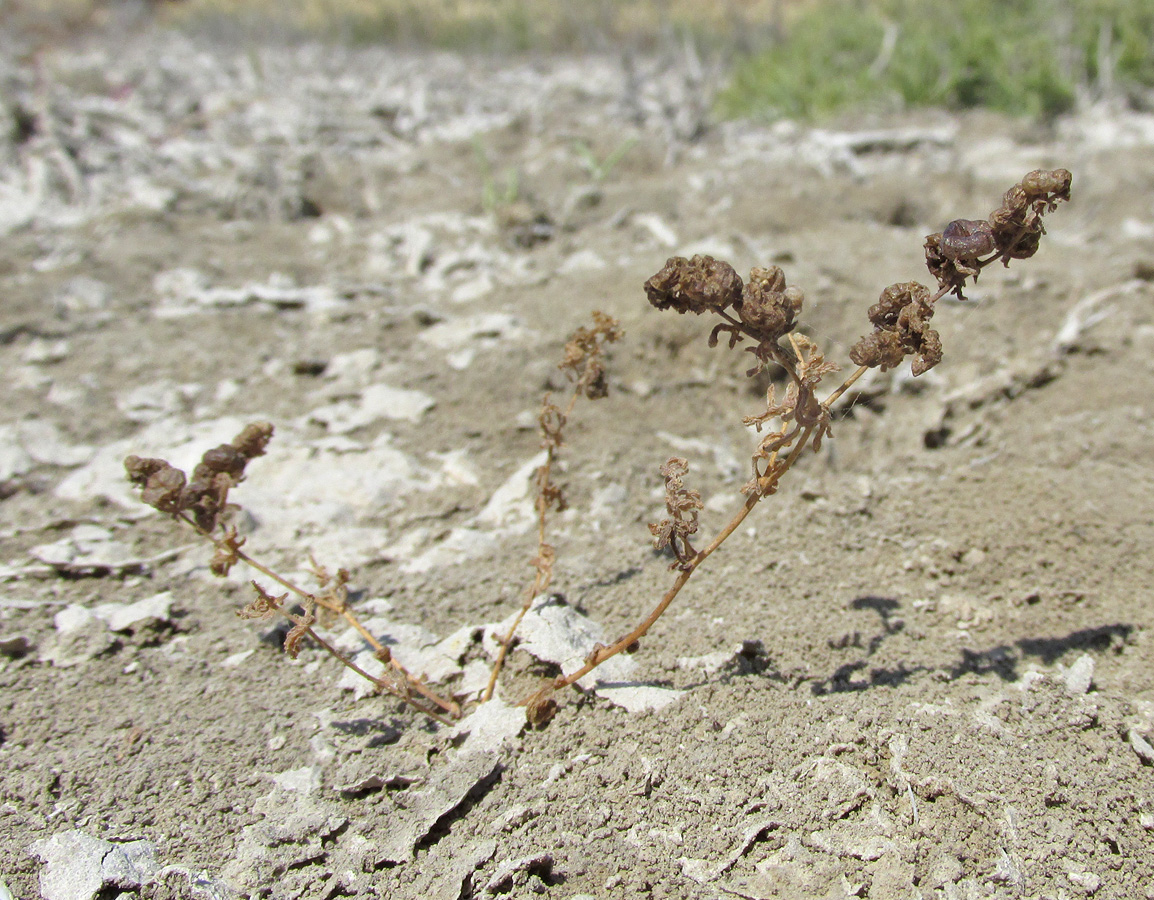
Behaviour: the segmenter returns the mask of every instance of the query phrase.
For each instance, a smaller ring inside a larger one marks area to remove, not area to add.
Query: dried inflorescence
[[[558,367],[567,372],[575,383],[577,391],[590,399],[599,399],[607,396],[608,390],[604,365],[605,345],[619,340],[623,334],[618,322],[611,317],[596,310],[593,314],[594,324],[592,328],[579,327],[565,346],[563,359]],[[546,423],[542,420],[543,430]]]
[[[741,524],[759,501],[771,494],[806,449],[817,451],[831,431],[831,408],[868,368],[890,369],[912,356],[912,373],[918,376],[941,362],[941,337],[929,326],[938,300],[952,291],[963,299],[962,287],[990,263],[1033,256],[1045,231],[1041,217],[1071,196],[1069,171],[1033,171],[1004,195],[1002,205],[985,220],[956,219],[925,241],[927,266],[939,284],[937,292],[915,281],[890,284],[867,312],[874,331],[854,344],[849,357],[860,367],[823,400],[816,393],[824,377],[838,370],[809,339],[795,331],[804,297],[777,266],[754,267],[745,283],[730,264],[708,256],[674,257],[644,285],[649,300],[656,308],[719,316],[708,340],[712,347],[724,332],[731,348],[748,337],[756,361],[750,376],[773,364],[783,369],[789,383],[779,403],[774,386],[767,388],[765,412],[744,418],[744,424],[765,432],[752,454],[753,477],[742,489],[744,504],[710,542],[697,550],[691,542],[698,530],[702,496],[684,485],[689,462],[674,456],[661,467],[669,517],[649,526],[657,549],[670,548],[679,574],[645,619],[611,645],[595,644],[580,667],[555,678],[522,701],[529,724],[542,727],[557,711],[556,691],[575,684],[615,654],[633,652],[697,570]],[[214,543],[213,571],[221,575],[242,560],[290,591],[276,597],[254,583],[257,596],[240,614],[245,618],[287,617],[294,623],[284,647],[294,655],[307,635],[357,673],[439,721],[460,715],[457,704],[437,696],[409,673],[356,620],[347,604],[347,573],[341,570],[334,579],[313,563],[321,592],[309,594],[245,554],[236,530],[223,521],[229,490],[243,478],[247,461],[263,453],[273,428],[264,423],[250,426],[231,443],[208,451],[190,478],[164,460],[128,457],[125,467],[148,505],[193,525]],[[482,702],[492,697],[499,672],[523,616],[551,582],[557,552],[546,540],[547,511],[564,508],[564,494],[551,480],[552,467],[564,442],[562,432],[579,397],[595,399],[606,396],[605,346],[622,336],[617,321],[595,312],[593,327],[579,329],[567,344],[560,368],[568,373],[574,391],[563,409],[545,397],[539,421],[546,462],[537,470],[537,555],[530,561],[536,573],[510,630],[504,635]],[[373,646],[386,671],[382,676],[369,675],[314,631],[317,610],[343,615]],[[297,596],[301,606],[287,609],[289,593]]]
[[[646,282],[645,289],[650,303],[659,309],[673,309],[680,313],[714,313],[726,320],[711,331],[709,345],[715,346],[721,333],[728,334],[731,348],[745,337],[751,337],[758,345],[750,349],[760,361],[753,371],[758,371],[773,354],[771,348],[794,328],[804,300],[801,289],[787,286],[783,271],[777,266],[751,268],[748,282],[743,282],[731,265],[708,256],[696,255],[691,258],[675,257],[668,259],[664,267]]]
[[[1033,171],[1004,194],[1002,205],[985,220],[958,219],[950,222],[941,232],[927,236],[924,247],[928,269],[940,286],[936,294],[916,281],[889,285],[867,315],[876,330],[858,341],[849,354],[855,365],[885,370],[899,365],[907,356],[913,356],[911,373],[918,376],[938,364],[943,356],[940,335],[928,325],[938,299],[951,292],[964,301],[963,288],[968,278],[977,279],[982,268],[996,260],[1027,259],[1037,251],[1041,235],[1046,233],[1041,216],[1055,209],[1059,201],[1069,200],[1072,175],[1065,169]]]
[[[1004,194],[1002,205],[991,213],[987,220],[954,220],[940,232],[927,236],[924,246],[927,266],[943,292],[951,292],[965,300],[962,290],[967,278],[977,278],[981,268],[997,258],[1008,264],[1009,260],[1029,258],[1037,251],[1041,235],[1045,233],[1042,216],[1056,208],[1059,201],[1069,201],[1072,176],[1067,169],[1032,171]]]
[[[312,561],[312,570],[322,590],[316,594],[305,591],[247,555],[242,549],[245,542],[225,519],[230,489],[243,480],[248,461],[264,454],[273,433],[273,425],[261,422],[248,425],[232,442],[207,451],[194,469],[190,480],[181,470],[162,459],[128,456],[124,463],[130,481],[142,488],[142,502],[195,528],[215,546],[210,568],[215,575],[224,577],[241,560],[289,590],[282,595],[273,595],[254,581],[255,598],[237,613],[241,618],[263,620],[279,614],[293,623],[282,644],[286,653],[295,658],[307,636],[342,663],[381,689],[390,692],[434,719],[445,722],[441,712],[457,716],[459,705],[436,694],[412,676],[367,632],[347,607],[349,573],[340,568],[334,576]],[[390,667],[378,676],[370,675],[313,630],[318,608],[341,615],[373,645],[381,661]],[[299,606],[291,609],[286,602],[291,594],[296,595]],[[422,703],[415,693],[434,706]]]
[[[208,533],[214,531],[226,509],[229,490],[242,480],[249,460],[263,455],[274,430],[270,423],[251,423],[231,442],[207,451],[194,469],[190,480],[182,471],[163,459],[128,456],[124,463],[129,480],[142,488],[141,501],[157,510],[172,516],[189,515],[201,531]]]
[[[646,282],[645,288],[649,301],[659,309],[673,309],[680,313],[721,312],[742,300],[743,282],[731,265],[707,255],[695,255],[690,259],[671,257],[663,268]]]
[[[698,511],[704,507],[699,491],[684,488],[683,478],[688,472],[688,462],[685,458],[673,457],[659,468],[665,482],[666,506],[670,516],[658,523],[649,524],[649,529],[654,536],[654,546],[658,549],[670,548],[676,559],[673,568],[687,566],[697,554],[688,540],[698,530]]]
[[[794,329],[804,299],[802,291],[796,287],[787,287],[784,272],[777,266],[751,268],[749,281],[745,284],[738,310],[740,318],[754,336],[763,341],[775,341]]]
[[[918,282],[894,283],[884,289],[877,303],[868,309],[868,318],[875,327],[875,331],[859,340],[850,350],[849,357],[857,366],[880,367],[883,372],[900,364],[907,355],[914,355],[911,370],[915,376],[926,372],[942,359],[942,347],[939,334],[927,325],[934,312],[929,289]]]
[[[752,456],[753,478],[742,487],[742,493],[749,495],[765,496],[776,491],[777,481],[784,472],[784,462],[779,461],[778,454],[792,446],[804,434],[803,443],[812,435],[811,445],[815,452],[819,450],[823,439],[832,433],[829,409],[817,399],[816,389],[825,375],[839,370],[838,366],[825,360],[824,356],[812,342],[800,335],[789,335],[793,359],[786,358],[787,370],[793,377],[781,402],[777,403],[775,386],[771,385],[767,389],[766,410],[758,415],[743,417],[742,423],[759,431],[772,419],[780,419],[780,427],[764,436]]]
[[[485,702],[493,696],[499,674],[516,635],[517,628],[537,597],[546,591],[552,582],[556,550],[546,539],[547,514],[551,510],[562,511],[567,507],[563,488],[552,481],[554,464],[564,443],[563,429],[579,398],[594,400],[606,397],[608,392],[604,363],[605,346],[620,339],[623,334],[618,321],[599,311],[594,311],[592,328],[580,327],[566,344],[560,368],[569,374],[574,389],[564,410],[554,404],[549,393],[543,398],[539,421],[542,449],[546,450],[546,460],[535,472],[538,552],[529,562],[536,571],[533,580],[524,593],[522,606],[507,633],[501,638],[500,647],[482,698]],[[556,702],[543,695],[539,704],[529,703],[527,715],[532,725],[544,724],[556,708]]]

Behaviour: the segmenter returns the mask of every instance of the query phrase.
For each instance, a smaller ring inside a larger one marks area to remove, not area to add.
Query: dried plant
[[[956,220],[925,240],[926,263],[938,286],[936,291],[914,281],[887,286],[866,315],[875,329],[852,346],[849,356],[858,368],[822,401],[816,392],[824,377],[838,370],[808,338],[793,332],[805,297],[797,287],[787,287],[784,273],[779,267],[754,268],[744,283],[730,264],[708,256],[674,257],[644,285],[654,307],[721,317],[708,336],[711,347],[725,334],[730,348],[748,339],[756,362],[747,374],[752,376],[771,364],[784,369],[790,384],[779,402],[772,386],[768,389],[765,411],[742,419],[759,432],[773,420],[781,424],[766,433],[752,455],[752,477],[741,489],[746,501],[731,519],[703,549],[695,551],[688,539],[697,532],[701,495],[683,487],[689,464],[682,458],[670,458],[660,469],[665,481],[668,518],[650,526],[657,548],[669,547],[675,559],[676,579],[647,617],[631,631],[609,646],[597,645],[578,670],[557,678],[525,699],[529,722],[546,723],[556,710],[555,692],[578,681],[620,652],[633,652],[704,561],[735,531],[762,498],[769,496],[806,448],[819,451],[823,438],[831,434],[831,407],[870,368],[890,369],[912,356],[911,371],[916,377],[941,362],[943,351],[940,335],[928,325],[939,300],[950,292],[964,301],[963,286],[990,264],[1033,256],[1045,231],[1041,217],[1070,196],[1071,173],[1062,169],[1032,172],[1004,194],[1003,203],[985,221]]]
[[[538,469],[535,477],[537,492],[536,500],[538,545],[536,556],[529,562],[536,570],[534,579],[525,592],[522,606],[507,633],[502,639],[482,701],[488,701],[492,697],[498,677],[518,627],[535,600],[547,589],[552,579],[555,550],[546,540],[547,513],[551,508],[561,512],[566,506],[563,490],[551,481],[553,467],[563,443],[562,430],[572,413],[578,399],[583,396],[591,400],[604,398],[608,393],[604,364],[604,346],[620,339],[623,334],[617,321],[599,311],[593,313],[594,327],[578,329],[566,345],[562,361],[558,367],[566,372],[572,382],[572,391],[564,411],[552,404],[550,394],[545,394],[538,420],[542,447],[546,452],[546,459]]]
[[[809,338],[795,332],[805,297],[777,266],[753,268],[744,282],[730,264],[708,256],[674,257],[644,285],[649,300],[656,308],[720,317],[707,338],[712,348],[724,336],[730,349],[746,341],[754,360],[750,377],[773,365],[783,370],[789,382],[781,399],[770,385],[763,410],[741,421],[762,435],[751,456],[751,478],[740,488],[745,501],[729,521],[702,549],[695,549],[701,495],[684,484],[690,464],[675,456],[662,465],[668,517],[649,526],[656,548],[671,551],[675,580],[644,620],[611,645],[596,645],[577,670],[554,679],[521,701],[531,725],[547,724],[558,708],[555,695],[621,652],[633,652],[695,573],[764,498],[772,494],[806,449],[817,452],[831,432],[831,408],[869,368],[891,369],[910,357],[913,376],[921,375],[943,360],[941,336],[929,326],[939,300],[950,293],[965,301],[963,287],[989,265],[1033,256],[1045,231],[1042,216],[1070,197],[1071,174],[1060,170],[1032,172],[1010,190],[986,220],[956,220],[925,240],[926,266],[937,282],[936,291],[915,281],[890,284],[866,313],[872,329],[848,353],[857,368],[822,400],[817,392],[825,377],[839,370]],[[253,581],[255,597],[238,615],[263,620],[279,614],[293,623],[283,648],[294,657],[306,636],[371,683],[439,721],[460,716],[459,705],[438,695],[407,671],[360,623],[347,604],[348,572],[331,573],[312,562],[319,591],[308,592],[247,555],[231,519],[230,490],[243,479],[248,462],[263,454],[274,430],[267,422],[249,425],[234,441],[207,452],[190,477],[164,460],[129,456],[124,464],[144,503],[194,529],[214,544],[212,571],[221,577],[242,561],[287,591],[276,596]],[[598,399],[606,396],[605,346],[622,336],[617,321],[596,312],[592,328],[580,328],[566,345],[560,367],[572,381],[572,392],[563,409],[544,396],[538,422],[546,459],[536,472],[537,549],[531,564],[536,571],[509,630],[502,638],[483,701],[490,699],[523,617],[552,582],[556,553],[546,539],[548,512],[565,508],[564,492],[553,480],[553,469],[563,444],[563,431],[579,398]],[[381,677],[364,671],[316,632],[317,609],[345,619],[374,647],[377,657],[388,666]]]
[[[229,519],[238,508],[228,502],[229,493],[244,477],[246,466],[254,458],[263,455],[274,431],[270,423],[256,423],[248,425],[232,442],[207,451],[189,476],[163,459],[128,456],[124,465],[130,481],[140,487],[142,502],[188,526],[212,543],[214,552],[210,565],[212,573],[223,578],[241,561],[287,590],[276,596],[253,580],[254,599],[236,614],[243,619],[267,620],[279,614],[293,624],[283,643],[285,652],[295,659],[306,636],[343,664],[375,686],[397,697],[434,719],[444,722],[459,715],[459,705],[438,695],[406,670],[360,623],[347,605],[348,573],[341,569],[333,576],[313,561],[311,568],[321,590],[310,593],[247,554],[242,548],[245,542]],[[343,617],[373,646],[377,657],[386,667],[381,676],[369,674],[314,630],[317,607]],[[290,596],[296,596],[296,603],[289,604]]]

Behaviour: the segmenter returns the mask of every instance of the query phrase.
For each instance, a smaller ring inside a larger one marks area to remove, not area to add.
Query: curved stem
[[[319,645],[346,666],[379,687],[401,698],[417,709],[444,723],[443,718],[416,703],[388,682],[372,676],[338,651],[311,629],[306,631]],[[442,698],[409,672],[401,663],[390,657],[389,663],[405,680],[407,686],[455,718],[460,714],[460,706],[453,701]],[[237,547],[230,549],[239,560],[304,600],[318,604],[317,597],[264,565]],[[218,539],[202,529],[191,519],[183,513],[179,513],[178,517],[215,545],[219,543]],[[358,632],[368,637],[371,644],[379,651],[385,649],[371,637],[359,622],[355,622]]]
[[[498,678],[520,623],[532,606],[533,601],[547,588],[551,580],[551,569],[547,572],[539,567],[533,582],[527,590],[522,606],[505,636],[503,637],[486,686],[481,698],[482,703],[489,701],[493,696]],[[547,519],[547,506],[545,494],[558,447],[552,443],[548,446],[546,459],[539,470],[537,507],[538,517],[538,561],[544,551]],[[562,422],[567,421],[571,414],[581,393],[581,386],[579,382],[575,387],[565,409],[562,413]]]
[[[682,571],[646,619],[630,632],[611,645],[600,648],[592,653],[581,668],[567,676],[559,677],[552,685],[555,690],[574,684],[606,660],[626,650],[644,636],[667,609],[696,570],[740,525],[756,505],[792,466],[808,443],[814,428],[809,426],[782,465],[764,478],[765,484],[759,484],[759,491],[750,494],[735,515],[718,533],[706,548],[698,552]]]

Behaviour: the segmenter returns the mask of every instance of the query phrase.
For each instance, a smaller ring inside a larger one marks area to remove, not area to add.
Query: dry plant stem
[[[706,548],[698,552],[681,571],[672,585],[646,619],[632,631],[613,644],[595,651],[581,668],[567,676],[559,677],[551,686],[556,690],[572,685],[608,659],[628,649],[647,634],[649,630],[664,613],[696,570],[740,525],[757,504],[792,466],[808,443],[814,429],[810,426],[805,429],[800,439],[784,462],[764,478],[761,491],[749,495],[743,505],[729,522],[714,538]]]
[[[419,711],[445,724],[450,724],[443,717],[416,702],[403,691],[364,670],[330,644],[310,627],[306,632],[318,645],[344,665],[379,688],[400,698]],[[232,548],[236,558],[297,596],[329,609],[334,607],[319,602],[316,596],[283,577],[238,548]],[[407,671],[398,661],[390,657],[389,663],[405,680],[406,688],[416,692],[455,718],[459,717],[460,712],[458,704],[440,697]],[[384,649],[377,640],[370,635],[348,610],[338,610],[345,614],[345,618],[379,651]],[[200,529],[197,524],[181,512],[179,518],[216,545],[217,539]]]
[[[575,683],[608,659],[634,646],[649,630],[664,613],[697,569],[736,529],[763,497],[768,495],[809,444],[814,430],[810,425],[804,431],[783,464],[778,467],[772,459],[766,475],[758,480],[759,490],[749,495],[741,508],[705,549],[699,552],[684,566],[672,585],[646,619],[632,631],[608,647],[600,647],[590,654],[583,666],[569,675],[557,678],[550,687],[556,691]],[[866,366],[860,366],[820,405],[828,412],[847,390],[870,369]],[[783,367],[794,382],[801,385],[797,370],[780,348],[772,347],[768,349],[773,360]],[[744,333],[751,333],[742,323],[721,310],[720,316]],[[932,306],[950,291],[944,286],[927,299]],[[976,268],[981,269],[1002,258],[1004,254],[998,254],[978,262]],[[789,338],[795,354],[800,355],[794,336],[790,333]],[[532,702],[534,698],[530,697],[526,702]]]
[[[486,687],[481,702],[487,702],[492,698],[498,678],[518,627],[536,599],[548,586],[552,574],[538,566],[534,579],[526,591],[523,603],[507,633],[503,638]],[[539,558],[546,544],[545,540],[548,506],[545,497],[544,488],[548,486],[553,464],[556,457],[556,447],[550,443],[545,461],[539,471],[539,483],[542,487],[537,500],[538,524],[538,550]],[[562,416],[563,420],[568,420],[581,393],[581,385],[576,385]]]

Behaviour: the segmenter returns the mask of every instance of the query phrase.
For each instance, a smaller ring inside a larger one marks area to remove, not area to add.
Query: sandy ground
[[[1044,128],[981,115],[850,119],[824,128],[711,121],[712,69],[675,52],[662,59],[575,58],[496,63],[437,55],[310,46],[227,49],[160,33],[0,62],[0,360],[7,388],[0,397],[0,875],[14,897],[605,897],[1154,898],[1154,554],[1154,483],[1149,454],[1154,366],[1154,117],[1099,105]],[[804,331],[838,363],[868,326],[864,312],[888,282],[923,278],[921,239],[955,217],[983,217],[1027,170],[1057,165],[1074,171],[1074,201],[1056,212],[1037,258],[984,274],[971,299],[939,310],[945,362],[918,380],[905,369],[866,379],[846,400],[823,452],[806,458],[694,578],[613,685],[568,694],[546,729],[525,730],[513,702],[572,662],[562,645],[618,635],[643,617],[673,577],[645,527],[663,515],[660,463],[687,456],[708,535],[737,509],[756,438],[739,420],[763,409],[766,380],[746,378],[747,354],[706,347],[707,323],[649,307],[641,286],[673,253],[713,252],[739,269],[775,262],[807,293]],[[363,695],[319,649],[284,657],[276,628],[238,621],[249,575],[211,578],[208,546],[135,502],[118,466],[127,453],[160,454],[186,465],[254,419],[275,422],[278,436],[236,493],[251,551],[290,574],[317,560],[353,571],[354,605],[373,629],[473,711],[496,627],[517,608],[535,550],[529,481],[539,453],[534,421],[542,393],[566,387],[555,367],[565,338],[597,308],[619,318],[628,335],[610,354],[610,398],[577,408],[561,466],[571,508],[550,521],[557,573],[492,703],[457,728],[439,726],[386,697]]]

